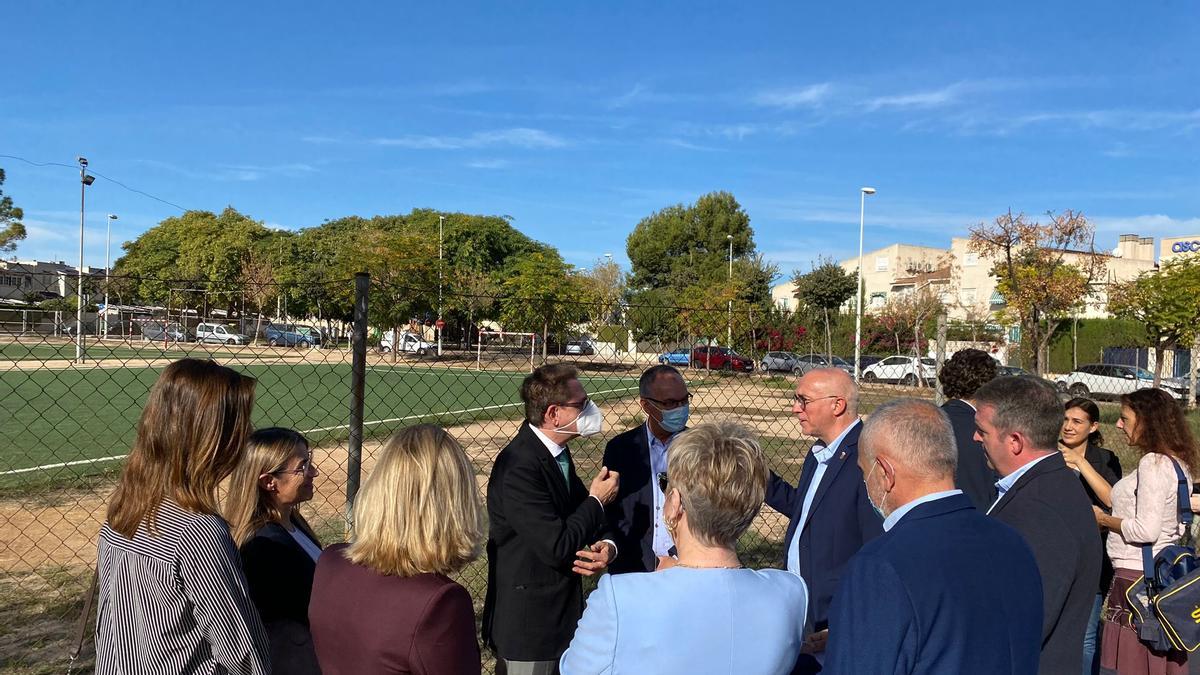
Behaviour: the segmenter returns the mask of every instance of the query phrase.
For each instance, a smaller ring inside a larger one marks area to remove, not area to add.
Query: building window
[[[886,302],[886,293],[880,292],[873,292],[870,296],[870,307],[875,308],[882,307]]]
[[[960,302],[965,305],[970,305],[976,302],[976,288],[965,288],[960,290]]]
[[[877,257],[875,261],[875,271],[888,271],[888,257]]]
[[[964,257],[964,266],[968,266],[972,267],[978,265],[978,253],[966,253]]]

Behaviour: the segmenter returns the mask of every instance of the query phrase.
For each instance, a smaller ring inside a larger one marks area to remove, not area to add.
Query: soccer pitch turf
[[[117,368],[11,370],[0,374],[0,405],[4,418],[0,426],[0,483],[12,484],[13,479],[33,480],[40,471],[12,473],[21,469],[123,455],[130,449],[138,417],[161,367],[123,367]],[[518,390],[525,373],[422,366],[403,363],[394,368],[384,364],[368,366],[364,403],[365,436],[378,437],[422,420],[449,426],[482,419],[517,418],[522,414]],[[231,362],[230,366],[258,379],[253,420],[256,427],[285,426],[303,430],[314,444],[348,437],[351,365],[310,363],[246,364]],[[637,379],[624,375],[584,374],[581,381],[597,401],[633,396],[637,392]],[[84,475],[100,471],[102,467],[87,463],[68,467],[69,475]]]

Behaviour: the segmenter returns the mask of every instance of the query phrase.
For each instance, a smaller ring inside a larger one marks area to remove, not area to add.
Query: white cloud
[[[479,159],[467,163],[466,166],[470,168],[494,170],[507,168],[512,165],[508,160],[500,159]]]
[[[1167,237],[1188,236],[1200,233],[1200,217],[1176,218],[1162,214],[1147,214],[1127,217],[1094,217],[1089,219],[1096,225],[1098,232],[1110,234],[1123,234],[1130,233],[1160,238]]]
[[[633,86],[629,91],[613,99],[607,106],[611,109],[616,109],[625,107],[631,104],[648,91],[648,88],[640,83]]]
[[[501,146],[509,146],[530,149],[548,149],[565,147],[568,143],[565,139],[540,129],[519,127],[514,128],[480,132],[465,137],[413,135],[388,138],[376,138],[371,141],[374,145],[401,147],[412,149],[457,150]]]
[[[939,89],[885,96],[874,97],[864,102],[865,108],[870,111],[874,111],[882,109],[902,109],[939,107],[958,102],[965,87],[960,82]]]
[[[820,83],[797,88],[768,90],[759,93],[752,98],[755,104],[766,107],[777,107],[787,109],[819,106],[829,99],[833,91],[833,86],[829,83]]]

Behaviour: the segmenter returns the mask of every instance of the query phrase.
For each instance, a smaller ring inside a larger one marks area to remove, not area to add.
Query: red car
[[[754,368],[753,361],[736,353],[726,347],[717,347],[701,346],[693,349],[691,356],[691,367],[730,371],[753,372]]]

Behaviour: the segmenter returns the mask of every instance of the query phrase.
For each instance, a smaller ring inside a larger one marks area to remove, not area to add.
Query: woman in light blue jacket
[[[759,513],[765,494],[768,472],[762,449],[747,428],[727,422],[697,426],[682,433],[670,446],[667,473],[657,477],[666,499],[662,516],[675,541],[678,557],[662,559],[657,572],[605,575],[590,596],[572,643],[560,662],[561,675],[705,673],[739,675],[773,675],[789,673],[795,665],[803,639],[808,591],[802,578],[785,570],[745,570],[738,559],[734,545]]]

